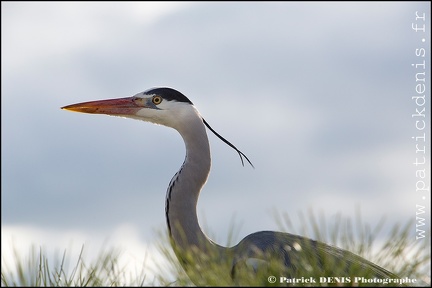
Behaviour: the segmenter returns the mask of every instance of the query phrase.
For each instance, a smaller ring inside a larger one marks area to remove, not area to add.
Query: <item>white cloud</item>
[[[30,256],[33,252],[37,260],[41,249],[48,259],[48,262],[52,270],[60,262],[64,252],[66,251],[66,259],[70,269],[65,273],[71,273],[83,247],[83,262],[88,265],[97,259],[100,253],[110,251],[119,252],[118,267],[125,267],[125,276],[129,277],[139,276],[143,270],[149,285],[153,284],[156,273],[161,273],[160,269],[166,261],[154,243],[150,244],[145,243],[140,239],[138,229],[130,225],[120,225],[108,236],[100,232],[93,231],[73,230],[68,229],[62,230],[43,227],[6,225],[2,225],[1,234],[2,273],[15,272],[15,264],[21,260],[26,266],[30,261]]]
[[[10,71],[16,71],[30,65],[43,65],[51,59],[62,58],[68,58],[80,51],[99,45],[109,44],[113,39],[113,35],[128,33],[124,29],[129,25],[149,25],[166,15],[182,9],[191,4],[180,2],[102,2],[22,2],[20,3],[2,3],[2,54],[7,57],[2,57],[2,67]]]

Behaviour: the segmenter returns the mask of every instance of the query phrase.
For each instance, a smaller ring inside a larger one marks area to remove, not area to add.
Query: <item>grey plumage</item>
[[[218,245],[212,241],[204,234],[199,225],[196,212],[196,207],[200,191],[207,181],[211,165],[210,147],[206,132],[206,126],[232,148],[236,150],[243,162],[243,156],[252,165],[248,158],[239,150],[216,132],[210,126],[201,116],[189,99],[181,93],[171,88],[154,88],[127,98],[87,102],[67,106],[62,108],[73,111],[97,114],[104,114],[131,118],[163,125],[176,129],[183,138],[186,148],[186,156],[182,166],[172,179],[167,190],[165,209],[167,225],[173,247],[180,261],[187,272],[194,268],[193,260],[183,256],[185,252],[196,251],[205,254],[214,255],[222,262],[228,262],[229,269],[224,276],[235,278],[240,268],[245,267],[256,269],[264,267],[273,260],[283,263],[284,268],[283,275],[305,275],[310,273],[310,266],[314,265],[320,268],[321,275],[314,276],[325,276],[335,272],[336,267],[341,267],[340,273],[350,273],[356,269],[368,270],[373,277],[386,278],[398,278],[394,274],[350,252],[329,245],[292,234],[269,231],[263,231],[250,234],[233,247],[229,248]]]

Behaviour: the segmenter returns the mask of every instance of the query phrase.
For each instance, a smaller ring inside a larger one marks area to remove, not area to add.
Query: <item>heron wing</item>
[[[232,275],[235,275],[237,269],[241,266],[245,265],[251,267],[255,270],[266,265],[273,260],[279,261],[285,270],[283,273],[288,276],[312,276],[316,277],[321,276],[352,276],[367,275],[371,277],[384,278],[398,278],[397,276],[383,268],[351,252],[300,236],[287,233],[268,231],[262,231],[251,234],[246,237],[237,245],[231,248],[234,254],[232,269]],[[253,266],[248,263],[255,263]]]

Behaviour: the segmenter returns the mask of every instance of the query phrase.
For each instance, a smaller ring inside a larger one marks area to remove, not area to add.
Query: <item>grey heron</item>
[[[236,245],[232,247],[224,247],[215,243],[206,236],[200,227],[196,210],[197,203],[200,192],[207,180],[211,165],[211,158],[209,142],[206,131],[206,127],[227,144],[237,151],[243,164],[243,157],[252,165],[248,158],[238,149],[210,127],[189,99],[177,90],[162,87],[149,89],[131,97],[87,102],[65,106],[64,109],[77,112],[125,117],[163,125],[173,128],[178,131],[184,140],[186,151],[185,159],[181,167],[171,180],[167,189],[165,207],[166,221],[171,242],[175,252],[185,270],[194,269],[191,261],[183,256],[182,252],[195,251],[205,254],[217,255],[217,258],[229,263],[228,276],[235,277],[238,269],[245,266],[257,269],[277,258],[287,269],[284,273],[294,273],[291,275],[301,275],[308,272],[308,266],[312,263],[305,263],[304,256],[313,254],[318,264],[324,266],[324,260],[332,259],[330,267],[323,268],[323,274],[318,276],[344,276],[331,274],[336,264],[347,269],[354,266],[369,270],[374,277],[385,278],[397,278],[397,276],[365,259],[348,251],[300,236],[287,233],[268,231],[257,232],[247,236]],[[291,274],[282,274],[287,276]]]

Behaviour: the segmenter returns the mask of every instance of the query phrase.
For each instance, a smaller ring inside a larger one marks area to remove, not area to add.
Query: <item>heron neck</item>
[[[172,179],[167,191],[166,204],[166,216],[169,233],[175,247],[188,251],[195,246],[201,250],[208,250],[215,245],[210,241],[200,228],[197,216],[196,208],[199,194],[208,177],[211,165],[210,149],[206,131],[201,118],[199,118],[177,129],[184,140],[186,148],[186,155],[185,160],[182,166]]]

